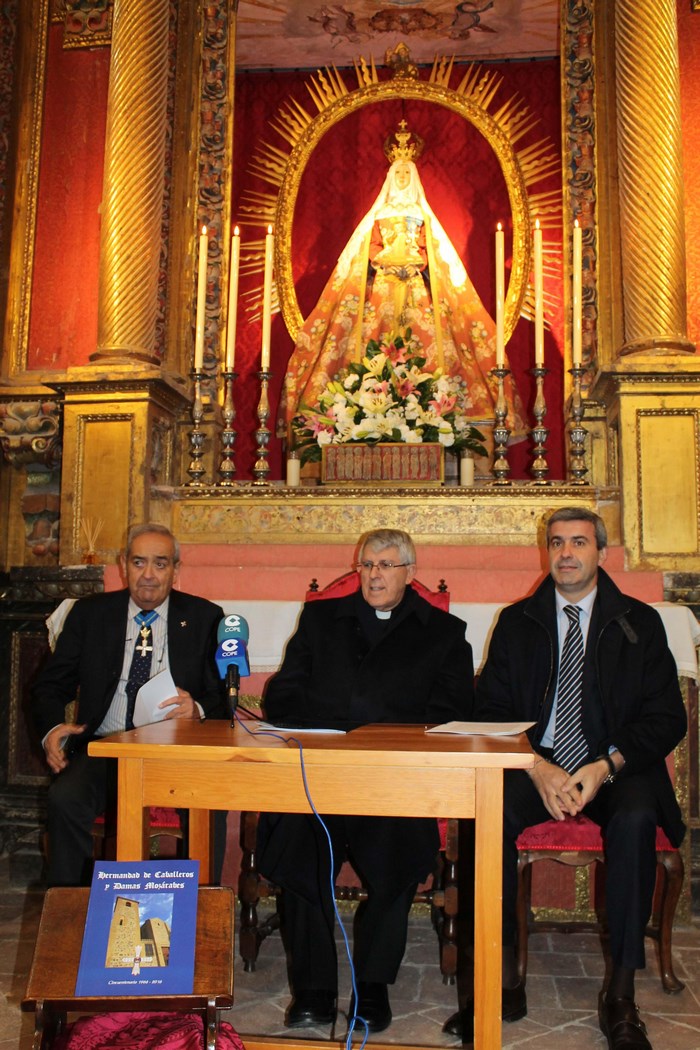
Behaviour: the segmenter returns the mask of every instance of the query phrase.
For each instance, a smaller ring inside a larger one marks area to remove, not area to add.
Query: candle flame
[[[271,235],[273,231],[273,229],[272,225],[268,225],[267,231],[269,236],[270,235]]]
[[[577,228],[579,227],[579,223],[578,219],[575,219],[574,223],[574,227]]]
[[[540,227],[540,223],[539,219],[536,219],[535,224],[536,229],[539,229]]]
[[[497,230],[500,231],[502,230],[502,226],[501,222],[498,222],[497,226]]]
[[[240,234],[239,228],[238,225],[236,225],[233,232],[234,236],[238,237]]]
[[[207,233],[207,229],[206,225],[203,225],[202,228],[202,236],[205,236]]]

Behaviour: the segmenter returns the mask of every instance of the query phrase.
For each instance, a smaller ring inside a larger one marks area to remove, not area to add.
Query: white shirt
[[[125,729],[127,704],[126,686],[136,643],[141,629],[134,618],[141,610],[130,596],[128,607],[128,615],[123,663],[119,681],[110,705],[101,724],[95,733],[99,737]],[[169,597],[154,610],[158,614],[151,626],[153,647],[149,679],[165,669],[169,670],[167,639],[167,622],[169,602]]]

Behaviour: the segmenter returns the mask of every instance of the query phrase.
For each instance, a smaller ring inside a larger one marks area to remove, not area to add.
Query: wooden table
[[[471,737],[426,734],[421,726],[365,726],[347,735],[303,734],[304,765],[311,797],[319,813],[397,816],[474,818],[476,858],[475,883],[475,1050],[501,1050],[501,898],[503,769],[530,767],[535,760],[526,737]],[[292,742],[267,735],[251,735],[240,724],[231,729],[227,722],[170,720],[89,743],[90,755],[118,758],[117,860],[134,860],[147,856],[145,809],[154,804],[190,809],[190,856],[200,860],[202,881],[210,881],[209,810],[257,810],[279,812],[310,812],[301,774],[299,748]],[[309,1047],[307,1042],[261,1040],[246,1047]]]
[[[52,888],[46,894],[25,997],[22,1001],[22,1009],[35,1011],[35,1028],[34,1047],[43,1049],[51,1046],[55,1035],[65,1023],[67,1012],[95,1013],[109,1011],[176,1011],[200,1013],[204,1019],[207,1050],[215,1050],[219,1011],[232,1008],[233,999],[233,893],[230,888],[200,888],[198,899],[193,991],[191,995],[105,996],[74,996],[90,890],[86,888]]]

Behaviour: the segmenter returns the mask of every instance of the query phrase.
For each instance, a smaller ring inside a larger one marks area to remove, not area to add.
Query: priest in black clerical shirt
[[[266,718],[278,725],[349,730],[370,723],[430,724],[471,718],[473,702],[473,660],[464,622],[430,604],[409,586],[416,573],[416,551],[408,533],[381,528],[362,537],[358,565],[360,590],[348,596],[306,603],[278,674],[270,681],[264,702]],[[344,857],[350,857],[369,894],[356,915],[353,956],[358,990],[357,1015],[365,1019],[371,1032],[384,1030],[392,1021],[387,986],[395,981],[405,948],[408,913],[418,884],[432,871],[439,846],[437,821],[415,818],[323,816],[332,840],[336,872]],[[285,1022],[290,1028],[332,1023],[336,1017],[337,977],[333,906],[329,883],[330,862],[328,839],[315,816],[268,814],[261,817],[258,841],[258,869],[282,888],[283,923],[291,959],[292,999]]]

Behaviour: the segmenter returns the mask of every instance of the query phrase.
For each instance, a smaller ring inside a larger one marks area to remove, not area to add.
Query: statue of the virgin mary
[[[414,159],[419,149],[402,121],[393,146],[386,149],[391,164],[381,191],[345,246],[316,306],[300,330],[286,372],[282,414],[287,425],[303,409],[317,409],[320,393],[350,362],[361,362],[368,340],[386,341],[410,327],[414,351],[426,358],[426,370],[439,369],[463,382],[469,421],[481,429],[493,425],[498,383],[490,373],[495,366],[495,325],[481,301],[455,249],[427,201]],[[508,405],[508,424],[515,439],[525,433],[524,415],[519,397],[509,375],[504,386]]]

